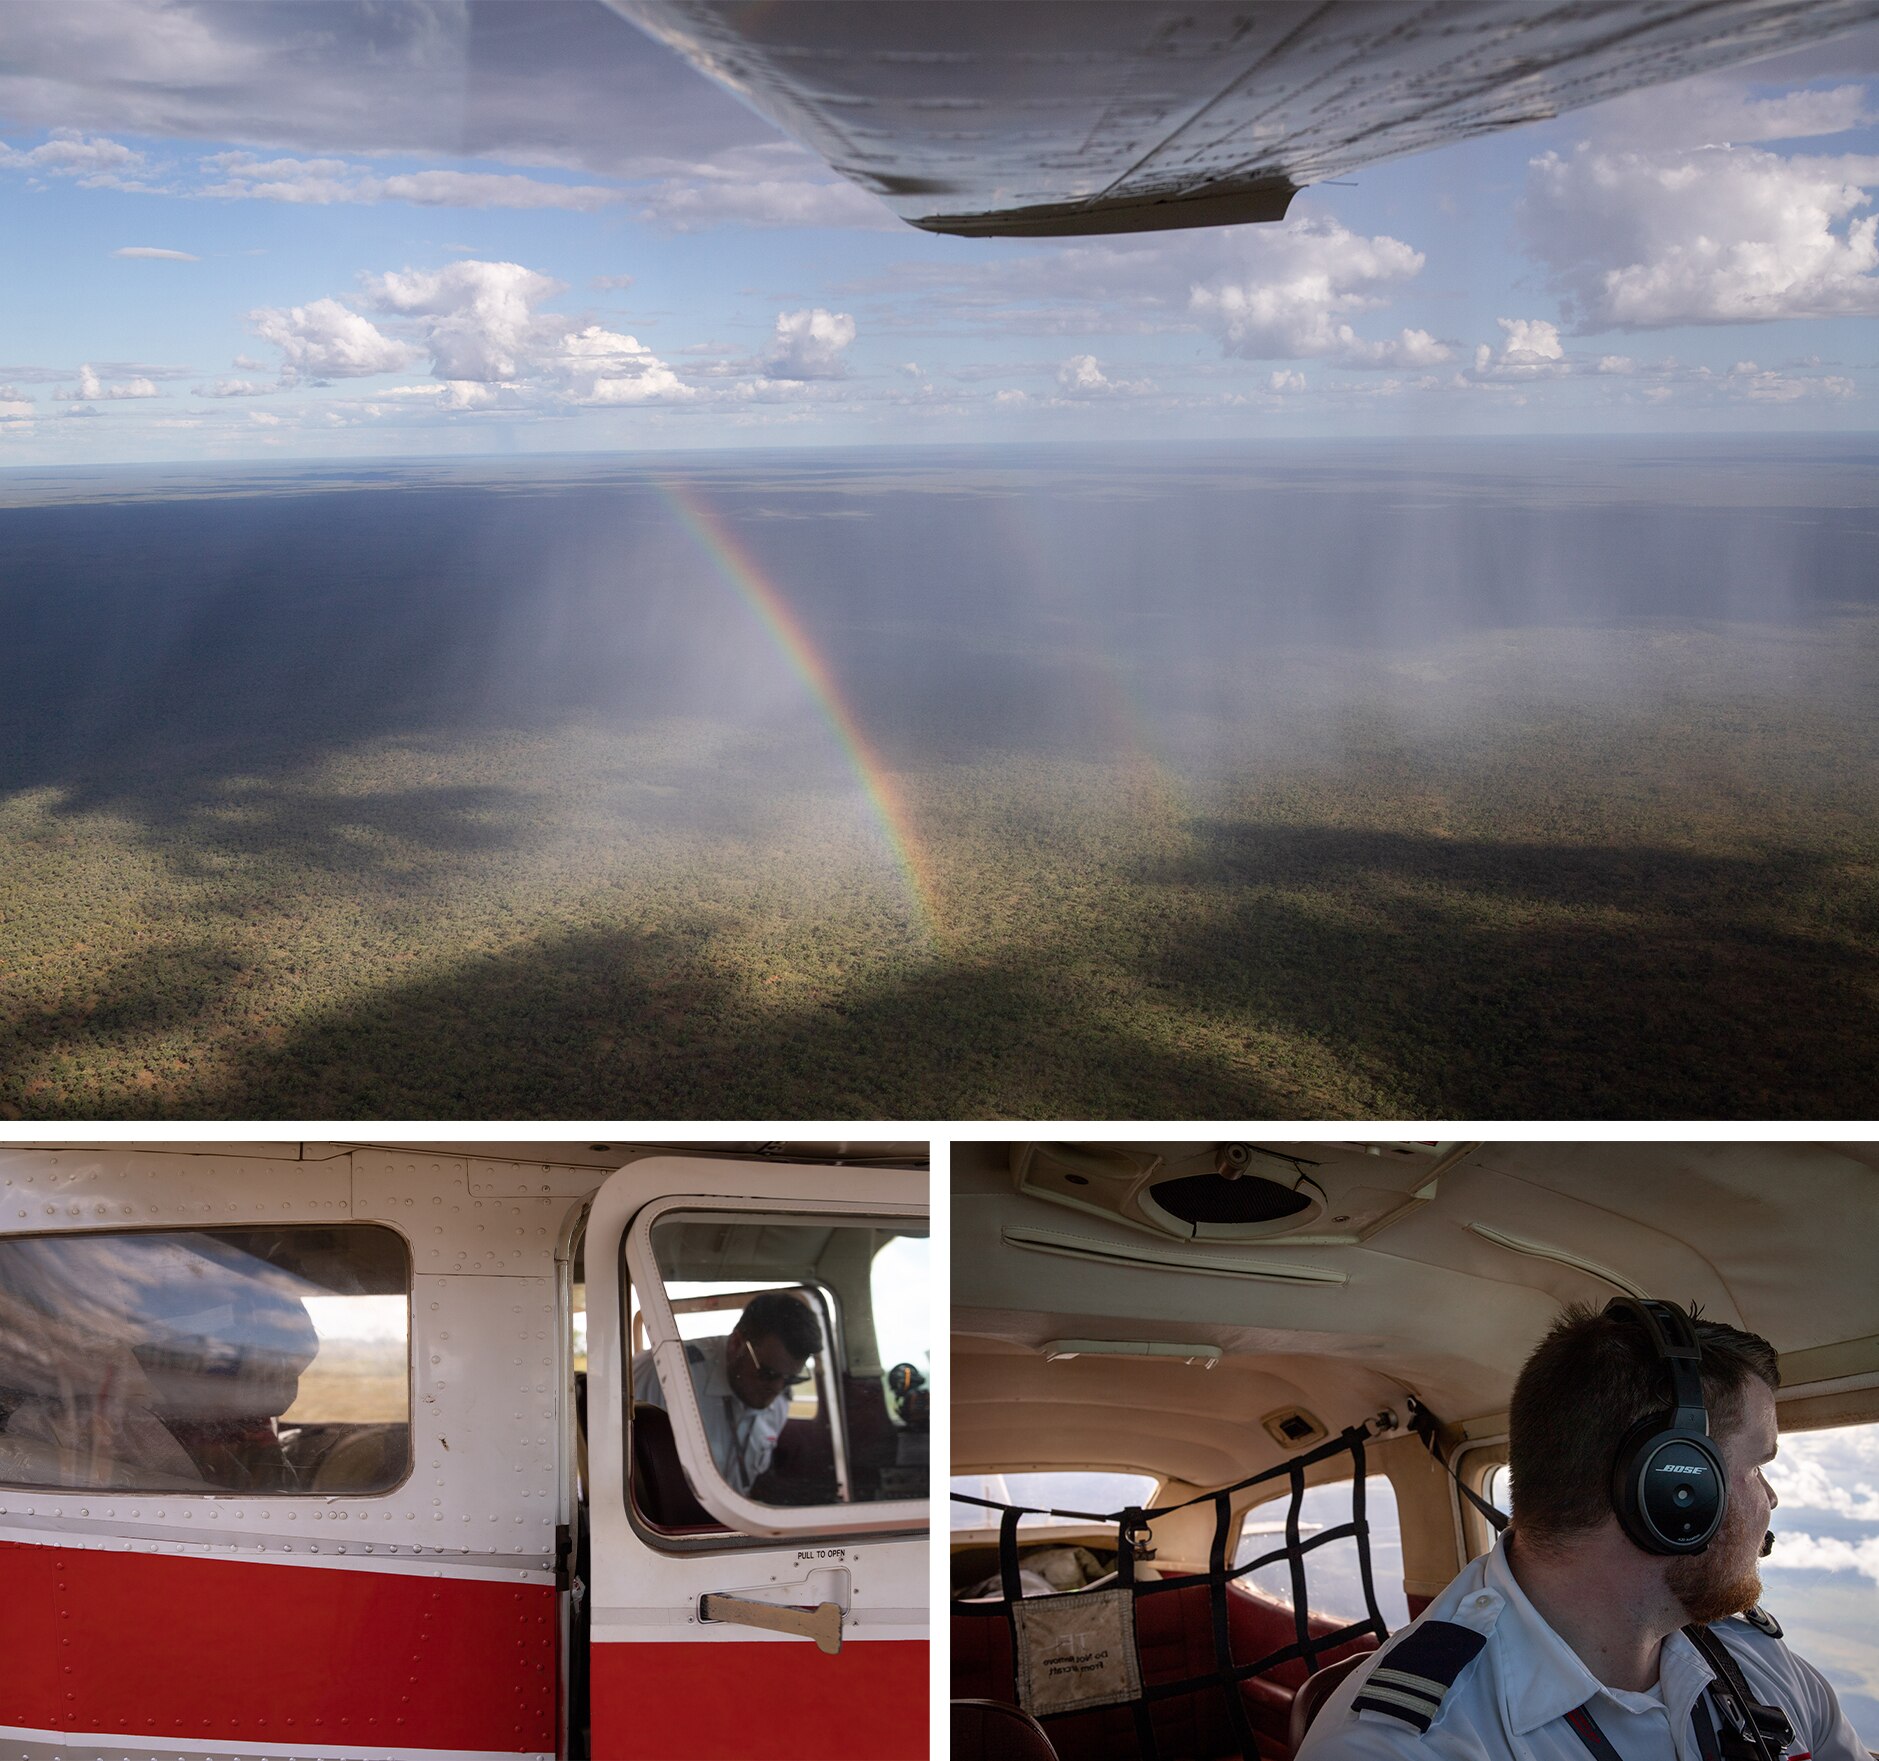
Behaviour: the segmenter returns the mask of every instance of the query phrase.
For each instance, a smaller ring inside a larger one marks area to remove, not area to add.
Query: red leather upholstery
[[[1290,1711],[1288,1737],[1290,1747],[1295,1751],[1302,1742],[1311,1723],[1330,1695],[1352,1670],[1362,1664],[1368,1651],[1352,1653],[1321,1669],[1302,1684],[1293,1699]]]
[[[1210,1587],[1203,1578],[1179,1589],[1137,1596],[1137,1637],[1145,1684],[1168,1682],[1211,1673],[1215,1664]],[[1160,1753],[1203,1760],[1240,1754],[1224,1688],[1215,1686],[1157,1703],[1150,1709]],[[957,1614],[952,1619],[953,1694],[1012,1703],[1015,1698],[1009,1629],[1003,1617]],[[1047,1729],[1062,1761],[1132,1761],[1139,1750],[1131,1707],[1109,1708],[1051,1718]],[[1239,1691],[1264,1761],[1288,1761],[1293,1749],[1290,1733],[1293,1698],[1307,1678],[1304,1663],[1295,1661],[1241,1684]],[[1236,1662],[1252,1662],[1294,1641],[1291,1613],[1232,1585],[1228,1589],[1231,1644]],[[1376,1647],[1366,1636],[1340,1648],[1334,1657],[1363,1656]],[[1314,1618],[1311,1630],[1321,1634],[1334,1630],[1337,1623]]]
[[[953,1761],[1058,1761],[1058,1753],[1042,1726],[1029,1714],[1013,1705],[985,1699],[952,1700],[949,1751]]]
[[[634,1506],[647,1524],[665,1534],[723,1533],[725,1530],[698,1502],[680,1462],[667,1410],[652,1403],[635,1401],[632,1408],[629,1429],[631,1444],[631,1490]]]

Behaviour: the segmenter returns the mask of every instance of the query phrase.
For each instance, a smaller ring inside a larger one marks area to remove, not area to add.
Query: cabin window
[[[1364,1484],[1374,1589],[1379,1610],[1392,1631],[1408,1623],[1399,1517],[1393,1486],[1385,1474],[1366,1474]],[[1304,1555],[1309,1611],[1345,1625],[1366,1618],[1357,1545],[1353,1536],[1326,1543]],[[1290,1490],[1253,1508],[1243,1521],[1234,1563],[1243,1564],[1285,1544]],[[1300,1504],[1299,1531],[1301,1540],[1350,1522],[1352,1514],[1350,1481],[1306,1487]],[[1293,1606],[1290,1564],[1283,1559],[1253,1571],[1241,1583],[1288,1608]]]
[[[230,1495],[356,1495],[389,1491],[407,1476],[410,1460],[410,1258],[401,1236],[378,1225],[348,1225],[0,1237],[0,1482],[44,1488]]]
[[[650,1531],[682,1538],[771,1530],[723,1520],[739,1500],[778,1511],[925,1501],[929,1493],[929,1257],[925,1221],[804,1220],[795,1215],[679,1210],[659,1217],[648,1236],[657,1300],[641,1280],[631,1293],[629,1488],[635,1512]],[[694,1424],[693,1466],[714,1478],[702,1488],[685,1466],[681,1430]],[[699,1434],[710,1466],[697,1461]]]
[[[1160,1482],[1155,1476],[1120,1472],[1071,1471],[990,1473],[953,1477],[951,1491],[1001,1503],[1040,1507],[1049,1510],[1077,1510],[1104,1514],[1150,1503]],[[999,1513],[976,1506],[954,1503],[950,1525],[955,1531],[997,1527]],[[1021,1518],[1020,1534],[1028,1537],[1034,1529],[1089,1527],[1083,1518],[1048,1515]]]
[[[1763,1585],[1761,1604],[1783,1624],[1788,1644],[1825,1674],[1864,1747],[1879,1751],[1879,1422],[1780,1434],[1778,1454],[1763,1472],[1780,1501],[1770,1523],[1775,1539],[1773,1550],[1758,1566]]]

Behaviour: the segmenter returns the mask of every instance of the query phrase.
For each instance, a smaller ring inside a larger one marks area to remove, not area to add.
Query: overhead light
[[[1161,1341],[1065,1339],[1047,1342],[1042,1349],[1048,1363],[1086,1356],[1146,1357],[1177,1360],[1193,1366],[1210,1369],[1216,1365],[1223,1354],[1220,1348],[1211,1345]]]

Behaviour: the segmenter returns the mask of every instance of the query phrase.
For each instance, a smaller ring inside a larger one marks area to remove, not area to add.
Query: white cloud
[[[254,410],[247,413],[248,422],[256,427],[273,428],[284,425],[284,418],[276,413],[268,411]]]
[[[1057,370],[1057,379],[1060,386],[1074,393],[1089,393],[1113,390],[1111,383],[1101,371],[1094,355],[1083,354],[1071,357],[1062,363]]]
[[[118,248],[112,252],[113,257],[129,259],[144,259],[198,263],[201,257],[184,251],[155,247],[130,246]]]
[[[220,175],[193,193],[218,199],[258,199],[314,205],[400,201],[416,205],[485,208],[555,209],[588,212],[623,199],[624,191],[602,186],[564,184],[516,174],[431,170],[383,176],[344,158],[260,158],[249,152],[235,151],[205,157],[200,164]]]
[[[81,403],[103,400],[120,400],[150,398],[161,395],[153,380],[140,376],[105,384],[90,363],[81,365],[76,388],[54,392],[54,400]]]
[[[439,379],[499,383],[523,377],[539,332],[534,307],[563,288],[560,282],[516,263],[464,260],[434,271],[408,270],[363,278],[371,299],[383,310],[415,319],[432,358],[433,371]]]
[[[551,364],[566,387],[568,401],[593,405],[618,405],[687,398],[696,394],[663,362],[631,336],[609,331],[596,324],[563,336],[558,357]]]
[[[0,143],[0,167],[75,179],[84,187],[137,188],[150,167],[143,154],[107,137],[87,135],[77,129],[59,128],[41,146],[28,150],[17,150]]]
[[[1059,365],[1056,372],[1057,383],[1067,396],[1080,397],[1146,393],[1154,388],[1147,380],[1115,380],[1105,375],[1094,355],[1080,354],[1068,358]]]
[[[1716,149],[1683,153],[1609,152],[1582,146],[1569,156],[1549,152],[1532,161],[1521,216],[1531,251],[1549,266],[1569,318],[1580,331],[1879,313],[1879,217],[1857,214],[1870,203],[1861,183],[1879,182],[1879,160],[1788,158],[1759,149]]]
[[[384,334],[368,318],[335,300],[252,316],[256,331],[283,348],[288,375],[361,376],[403,368],[427,355],[436,385],[394,387],[374,395],[388,406],[421,399],[444,411],[463,412],[499,404],[516,411],[532,404],[620,405],[687,400],[698,394],[637,338],[591,323],[576,327],[566,316],[540,309],[564,284],[521,264],[470,259],[435,269],[409,269],[362,276],[366,296],[382,315],[398,320],[418,342]],[[268,387],[227,380],[204,395],[254,396]]]
[[[262,308],[249,314],[249,324],[256,334],[281,350],[285,371],[312,378],[365,377],[402,368],[417,358],[419,352],[406,343],[382,334],[368,319],[330,298],[324,298],[287,309]]]
[[[1842,82],[1830,88],[1801,89],[1758,94],[1750,89],[1768,70],[1753,68],[1700,76],[1655,89],[1633,93],[1598,108],[1597,137],[1604,146],[1684,150],[1718,144],[1738,145],[1829,136],[1878,121],[1863,84]]]
[[[1268,388],[1272,393],[1279,394],[1303,391],[1307,389],[1307,382],[1303,374],[1295,370],[1275,370],[1268,377]]]
[[[1190,288],[1189,312],[1196,321],[1219,337],[1226,354],[1254,360],[1318,358],[1343,367],[1406,368],[1439,364],[1450,357],[1449,349],[1424,330],[1405,328],[1392,340],[1368,340],[1359,336],[1346,317],[1386,304],[1388,289],[1413,279],[1424,267],[1424,255],[1390,236],[1364,238],[1332,220],[1302,220],[1271,228],[1248,229],[1246,277]]]
[[[1854,1541],[1831,1537],[1818,1537],[1804,1533],[1792,1533],[1784,1530],[1777,1533],[1777,1549],[1768,1564],[1782,1568],[1836,1572],[1856,1572],[1879,1583],[1879,1537],[1867,1537]]]
[[[267,395],[280,389],[277,385],[242,379],[222,379],[211,384],[194,387],[194,393],[198,396],[222,399]]]
[[[843,354],[856,338],[856,324],[851,315],[818,308],[778,314],[771,344],[764,357],[764,369],[769,377],[785,380],[829,379],[842,376],[847,369]]]

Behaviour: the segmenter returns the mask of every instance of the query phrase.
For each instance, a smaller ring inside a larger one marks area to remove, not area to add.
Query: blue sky
[[[0,85],[0,465],[772,445],[1370,435],[1865,431],[1878,427],[1879,30],[1359,172],[1353,185],[1306,190],[1284,224],[1088,240],[968,241],[921,235],[597,3],[333,5],[14,0]]]

